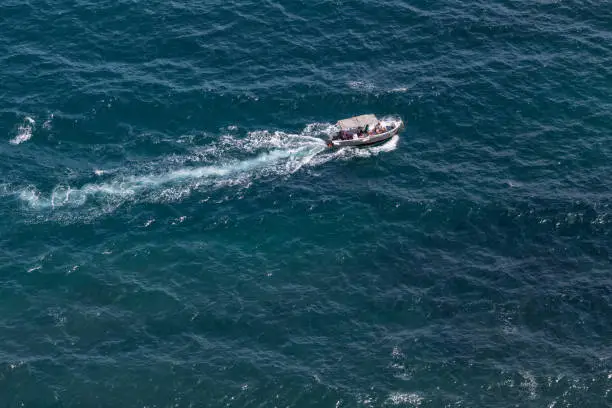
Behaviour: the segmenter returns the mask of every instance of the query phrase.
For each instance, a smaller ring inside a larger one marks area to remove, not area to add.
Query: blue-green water
[[[612,405],[612,165],[612,8],[607,1],[411,1],[399,0],[309,1],[27,1],[5,0],[0,6],[0,401],[2,407],[601,407]],[[407,126],[398,138],[371,148],[327,151],[324,143],[337,119],[365,113],[400,116]]]

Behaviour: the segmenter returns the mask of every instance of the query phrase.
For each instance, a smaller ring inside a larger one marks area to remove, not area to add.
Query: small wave
[[[30,117],[26,116],[22,124],[17,127],[17,135],[8,142],[14,145],[18,145],[31,139],[35,123],[35,120]]]
[[[418,407],[422,402],[424,398],[416,393],[408,393],[396,392],[389,395],[387,401],[394,405],[404,404],[409,404],[409,406]]]
[[[373,91],[375,89],[375,85],[372,83],[364,81],[348,81],[348,86],[352,89],[364,91],[369,92],[369,91]]]
[[[409,92],[410,88],[408,86],[404,86],[388,87],[375,84],[375,83],[363,81],[348,81],[348,87],[355,90],[360,91],[364,93],[372,93],[379,94],[384,93],[388,94],[403,93]]]
[[[42,127],[47,130],[50,130],[52,127],[52,123],[54,116],[55,115],[51,113],[48,117],[46,121],[43,123]]]
[[[15,363],[10,363],[8,366],[10,370],[14,370],[24,365],[25,363],[24,361],[20,361]]]

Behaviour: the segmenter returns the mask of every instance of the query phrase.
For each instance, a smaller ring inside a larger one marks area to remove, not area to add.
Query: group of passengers
[[[365,129],[361,127],[358,128],[358,136],[361,137],[370,136],[383,133],[387,130],[382,126],[380,122],[378,122],[375,126],[373,130],[370,130],[369,125],[365,125]]]
[[[364,129],[363,127],[358,127],[356,131],[351,131],[341,130],[339,134],[340,138],[344,140],[348,140],[353,139],[354,135],[361,138],[364,137],[379,134],[386,132],[385,128],[379,121],[375,126],[373,130],[369,130],[369,125],[366,125]]]

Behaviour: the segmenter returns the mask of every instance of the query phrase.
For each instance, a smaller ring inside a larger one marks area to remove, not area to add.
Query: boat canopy
[[[374,114],[367,114],[366,115],[362,115],[338,121],[337,124],[340,128],[344,130],[353,129],[360,127],[364,127],[368,125],[372,129],[379,121]]]

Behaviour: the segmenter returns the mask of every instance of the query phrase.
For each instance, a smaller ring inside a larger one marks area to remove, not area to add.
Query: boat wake
[[[255,181],[273,177],[286,177],[306,167],[318,166],[331,160],[345,160],[357,157],[365,157],[396,149],[398,138],[396,136],[383,145],[367,148],[348,148],[332,151],[327,150],[325,141],[334,130],[333,125],[316,123],[309,125],[298,135],[277,131],[254,131],[242,137],[230,134],[221,135],[214,143],[203,146],[189,146],[186,154],[163,157],[154,162],[141,163],[126,169],[94,168],[89,175],[81,177],[81,184],[60,182],[52,191],[46,193],[31,185],[24,187],[5,185],[1,194],[16,196],[28,209],[55,211],[82,209],[89,209],[92,214],[107,213],[127,202],[169,202],[178,201],[196,192],[208,192],[226,187],[249,188]]]

